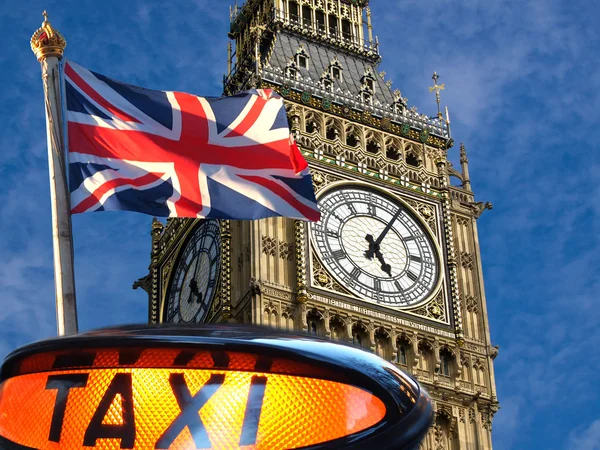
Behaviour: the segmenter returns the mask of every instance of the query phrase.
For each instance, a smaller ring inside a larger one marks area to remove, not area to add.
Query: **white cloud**
[[[569,441],[565,449],[568,450],[600,450],[600,419],[597,419],[586,428],[573,431],[569,436]]]

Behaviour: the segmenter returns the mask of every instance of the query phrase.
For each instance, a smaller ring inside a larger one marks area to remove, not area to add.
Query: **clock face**
[[[214,220],[201,221],[189,238],[177,262],[168,297],[166,322],[177,323],[199,323],[204,320],[215,295],[220,266],[220,229],[218,221]]]
[[[423,226],[402,204],[389,197],[363,187],[342,187],[326,192],[318,201],[321,212],[321,221],[311,225],[313,243],[323,263],[342,285],[355,294],[367,300],[390,307],[407,307],[415,305],[427,298],[437,285],[439,274],[439,260],[435,246]]]

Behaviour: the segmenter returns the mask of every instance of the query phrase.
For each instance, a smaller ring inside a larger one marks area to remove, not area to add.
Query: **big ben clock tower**
[[[436,417],[422,449],[492,449],[491,423],[498,406],[492,365],[497,352],[490,341],[476,220],[491,204],[476,202],[470,184],[466,149],[460,144],[460,172],[450,164],[446,155],[452,146],[448,118],[440,113],[438,75],[433,76],[439,114],[432,118],[416,112],[378,69],[381,59],[378,40],[373,35],[368,0],[252,0],[231,10],[229,73],[223,80],[226,95],[254,87],[273,88],[285,98],[290,124],[300,148],[310,166],[322,221],[310,224],[281,217],[254,221],[213,221],[172,219],[153,223],[151,272],[141,283],[149,293],[149,322],[212,322],[251,323],[304,332],[359,345],[391,361],[420,381],[433,397]]]

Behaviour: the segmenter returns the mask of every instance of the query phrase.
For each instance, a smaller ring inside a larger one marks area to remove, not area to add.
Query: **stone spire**
[[[471,191],[471,185],[469,177],[468,159],[465,147],[462,142],[460,145],[460,162],[462,170],[463,182],[463,188],[468,191]]]

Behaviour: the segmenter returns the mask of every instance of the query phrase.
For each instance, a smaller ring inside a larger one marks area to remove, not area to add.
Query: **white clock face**
[[[175,271],[168,297],[166,316],[166,322],[179,323],[199,323],[204,320],[209,309],[216,292],[216,288],[220,265],[219,257],[220,253],[220,230],[218,222],[214,220],[205,220],[199,224],[190,237],[176,265]]]
[[[392,198],[362,187],[341,187],[325,193],[318,201],[321,212],[321,221],[313,224],[311,229],[314,246],[326,267],[344,287],[355,294],[367,300],[391,307],[411,307],[426,299],[436,287],[439,276],[439,267],[437,251],[423,225],[403,206]]]

